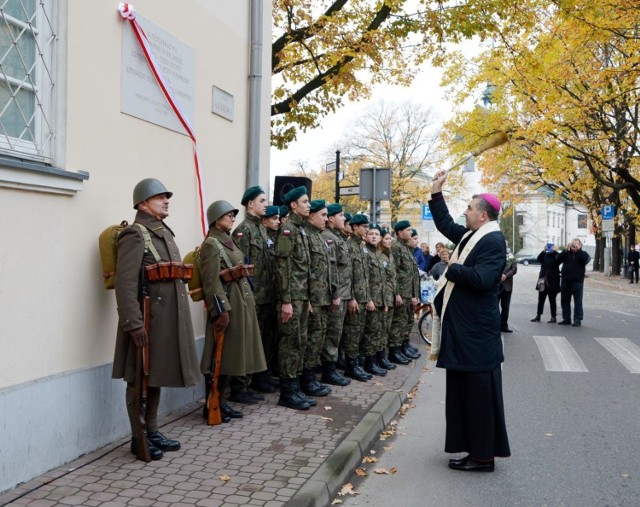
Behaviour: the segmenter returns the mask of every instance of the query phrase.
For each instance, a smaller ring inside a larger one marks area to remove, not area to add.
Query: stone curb
[[[312,476],[295,494],[289,501],[285,503],[285,507],[327,507],[343,485],[361,463],[362,459],[379,435],[397,414],[408,394],[418,382],[422,374],[426,361],[426,353],[422,351],[423,356],[417,360],[400,389],[383,393],[380,398],[356,426],[337,447]]]

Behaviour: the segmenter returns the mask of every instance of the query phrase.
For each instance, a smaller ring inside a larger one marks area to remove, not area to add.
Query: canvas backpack
[[[129,225],[127,221],[123,220],[120,224],[115,224],[108,227],[99,235],[99,249],[103,272],[103,281],[105,289],[114,289],[116,271],[117,255],[116,241],[119,235]],[[151,237],[147,228],[139,223],[132,224],[138,227],[142,234],[145,245],[145,249],[151,252],[154,257],[156,262],[160,262],[161,258],[157,250],[152,244]]]
[[[193,250],[184,255],[183,264],[193,264],[193,273],[192,277],[188,282],[189,295],[194,302],[202,301],[204,298],[204,294],[201,285],[200,262],[200,245]],[[220,253],[220,258],[229,266],[233,265],[230,259],[226,253],[221,243],[215,238],[208,237],[203,241],[216,245]]]

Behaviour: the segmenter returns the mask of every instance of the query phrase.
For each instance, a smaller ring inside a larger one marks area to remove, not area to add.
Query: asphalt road
[[[496,507],[527,506],[537,507],[640,506],[640,327],[640,291],[635,284],[630,291],[593,286],[587,281],[585,292],[585,318],[580,328],[547,324],[548,306],[542,323],[528,322],[535,314],[537,295],[534,289],[538,266],[521,267],[516,275],[510,323],[517,332],[504,335],[506,361],[503,367],[505,404],[512,458],[497,460],[495,473],[466,473],[447,469],[450,456],[444,453],[444,372],[428,362],[430,370],[424,373],[412,407],[396,419],[395,434],[374,446],[376,463],[363,464],[367,477],[353,476],[350,481],[356,494],[335,497],[344,505],[399,506],[489,506]]]

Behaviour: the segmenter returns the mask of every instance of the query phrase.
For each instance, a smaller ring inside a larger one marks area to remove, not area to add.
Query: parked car
[[[540,264],[540,263],[535,255],[529,255],[527,256],[517,257],[517,262],[526,266],[530,264]]]

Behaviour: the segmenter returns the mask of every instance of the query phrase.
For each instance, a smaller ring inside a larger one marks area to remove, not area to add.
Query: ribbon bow
[[[120,2],[118,6],[118,10],[123,18],[129,20],[134,20],[136,17],[136,13],[135,9],[131,4]]]

